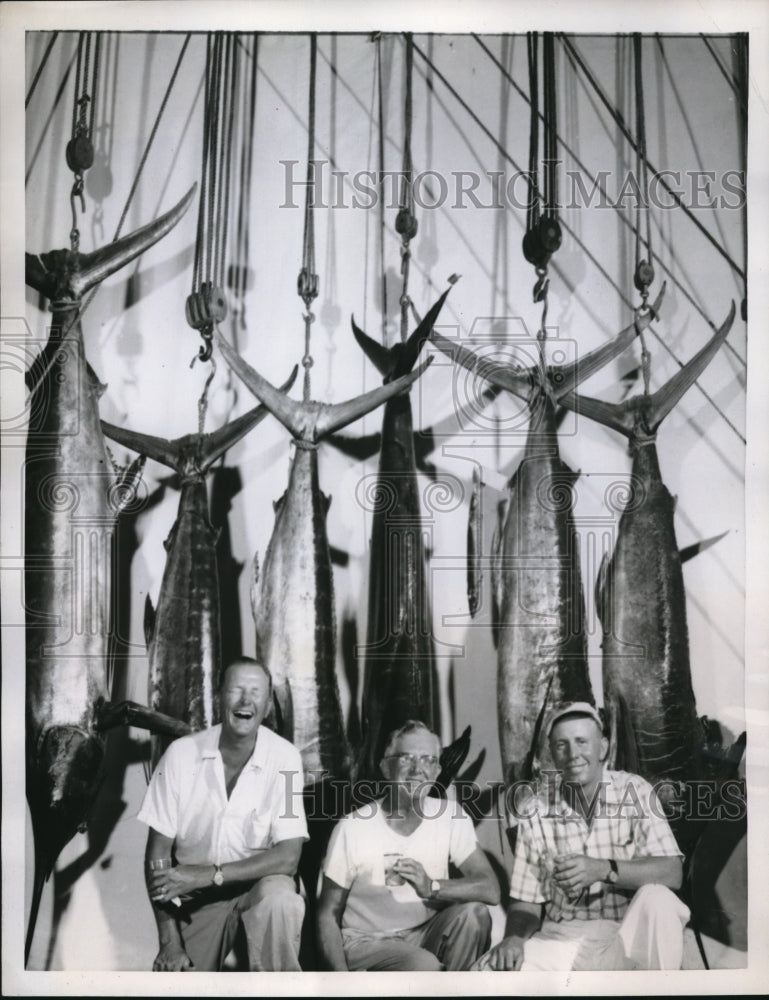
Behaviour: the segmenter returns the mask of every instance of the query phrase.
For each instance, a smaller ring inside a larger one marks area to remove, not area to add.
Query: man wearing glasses
[[[466,970],[488,947],[492,922],[486,905],[499,903],[499,886],[486,857],[477,842],[472,821],[457,802],[426,797],[439,773],[440,739],[421,722],[410,721],[391,734],[380,766],[386,781],[384,796],[344,817],[333,831],[324,863],[324,878],[318,910],[318,937],[322,959],[330,970],[411,971]],[[460,874],[450,878],[449,862]]]

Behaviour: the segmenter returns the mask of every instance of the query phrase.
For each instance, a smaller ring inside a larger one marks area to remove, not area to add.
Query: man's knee
[[[685,924],[690,914],[688,908],[671,889],[661,884],[655,883],[650,883],[639,888],[635,894],[633,901],[638,907],[651,914],[676,916]]]
[[[490,934],[492,922],[488,907],[484,904],[479,902],[469,902],[454,905],[455,912],[452,921],[453,926],[460,925],[463,932],[477,933],[480,937]]]
[[[445,968],[438,958],[431,952],[422,948],[420,949],[415,949],[407,958],[402,967],[402,971],[423,971],[432,972],[441,971]]]
[[[244,902],[240,915],[243,922],[247,927],[254,922],[269,917],[279,917],[292,923],[302,923],[305,907],[304,900],[296,891],[293,880],[283,876],[267,876],[257,884]]]

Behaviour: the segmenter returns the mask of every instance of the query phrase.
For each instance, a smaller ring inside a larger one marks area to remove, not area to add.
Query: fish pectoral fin
[[[287,681],[282,684],[276,684],[273,688],[273,705],[275,713],[277,733],[293,743],[294,732],[293,707],[290,685]]]
[[[440,758],[440,765],[441,769],[436,783],[445,789],[452,782],[457,775],[469,752],[471,740],[471,726],[468,725],[460,736],[452,743],[441,751]]]
[[[679,553],[682,564],[693,558],[706,550],[726,536],[729,532],[727,530],[716,536],[696,542],[689,546],[682,548]]]
[[[594,595],[597,612],[602,625],[606,627],[608,620],[608,612],[607,575],[610,561],[610,557],[608,553],[604,552],[596,579]]]
[[[108,387],[106,383],[101,382],[90,364],[86,360],[86,368],[89,386],[90,389],[93,394],[95,399],[99,400],[105,392]]]
[[[146,647],[150,647],[154,637],[156,617],[156,612],[149,594],[146,595],[143,626]]]
[[[175,738],[189,734],[193,731],[188,724],[171,716],[161,713],[133,701],[124,701],[116,704],[111,703],[103,705],[97,715],[96,728],[101,732],[123,725],[145,729],[154,734],[168,736]]]

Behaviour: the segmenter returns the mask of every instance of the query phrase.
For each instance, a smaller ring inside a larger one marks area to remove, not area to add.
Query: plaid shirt
[[[521,806],[509,896],[522,901],[545,904],[545,918],[553,921],[603,919],[621,921],[635,890],[622,890],[601,882],[586,887],[578,899],[570,900],[552,878],[552,859],[557,855],[576,853],[602,859],[624,860],[656,856],[683,856],[656,800],[650,807],[651,785],[638,775],[604,769],[600,797],[590,824],[564,801],[560,789],[560,778],[550,782]]]

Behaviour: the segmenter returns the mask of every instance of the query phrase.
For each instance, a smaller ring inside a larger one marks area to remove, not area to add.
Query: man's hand
[[[554,866],[553,879],[563,890],[569,898],[578,897],[582,890],[596,882],[600,881],[606,876],[609,863],[608,859],[598,859],[580,854],[569,854],[556,859]]]
[[[418,896],[423,899],[429,898],[431,894],[431,881],[421,863],[411,858],[398,858],[393,866],[393,871],[397,874],[401,876],[413,886]]]
[[[148,877],[150,896],[153,902],[160,903],[166,903],[175,898],[209,886],[212,884],[213,865],[180,865],[171,868],[149,872]]]
[[[520,971],[524,956],[524,939],[516,936],[511,936],[503,939],[499,944],[494,947],[473,967],[473,971],[482,971],[487,969],[497,971]]]
[[[162,944],[153,964],[153,971],[185,971],[192,968],[192,962],[182,946],[174,942]]]

